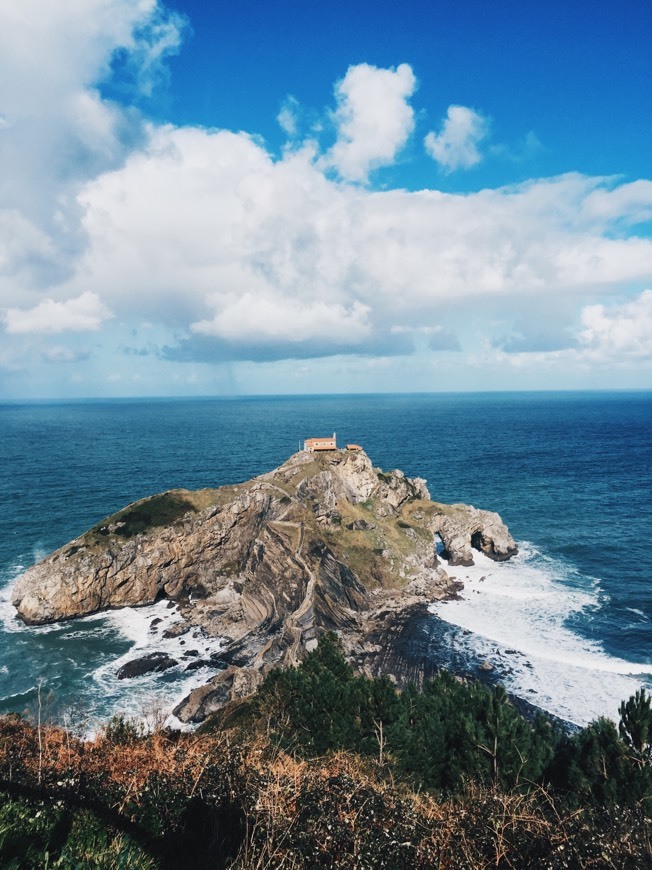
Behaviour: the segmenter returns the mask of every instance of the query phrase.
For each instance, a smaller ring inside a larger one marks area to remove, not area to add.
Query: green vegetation
[[[643,867],[652,865],[651,702],[643,690],[621,705],[619,726],[602,719],[572,735],[540,716],[529,723],[517,713],[503,690],[464,683],[443,672],[420,691],[410,687],[399,693],[389,680],[357,676],[345,660],[337,638],[328,634],[298,668],[271,672],[256,695],[223,709],[195,735],[159,731],[145,735],[141,726],[116,716],[93,743],[83,743],[63,729],[34,727],[15,715],[0,719],[0,866],[15,868],[260,868],[264,867],[413,868]]]
[[[378,586],[400,588],[407,582],[401,572],[405,570],[406,559],[432,543],[433,535],[419,520],[414,518],[414,513],[423,502],[410,502],[403,506],[399,514],[383,515],[378,509],[379,505],[374,498],[354,505],[343,500],[337,504],[342,518],[336,529],[322,528],[319,533],[328,543],[335,556],[346,564],[352,570],[367,589],[372,589]],[[350,525],[362,520],[367,524],[367,528],[351,530]]]
[[[571,736],[540,714],[529,723],[515,710],[502,686],[491,690],[478,683],[465,684],[444,671],[418,691],[410,685],[400,694],[387,678],[372,679],[355,675],[345,659],[335,635],[325,635],[316,651],[308,655],[299,668],[271,672],[256,695],[256,711],[281,747],[314,757],[339,748],[391,762],[392,770],[414,786],[454,795],[469,781],[506,790],[552,783],[573,807],[588,802],[600,806],[627,805],[652,809],[651,724],[650,700],[643,690],[621,706],[621,738],[612,722],[602,719]]]
[[[126,538],[145,533],[152,529],[172,524],[190,512],[195,513],[204,508],[220,502],[220,490],[201,490],[194,492],[183,490],[174,490],[147,498],[130,505],[117,513],[107,518],[90,530],[90,535],[104,537],[111,535]]]
[[[0,793],[0,860],[2,867],[12,870],[20,868],[60,868],[70,870],[86,867],[113,869],[153,870],[160,865],[127,835],[113,828],[92,812],[84,809],[74,813],[62,803],[12,798]]]

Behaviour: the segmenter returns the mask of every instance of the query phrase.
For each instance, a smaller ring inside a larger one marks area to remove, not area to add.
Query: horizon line
[[[96,395],[80,396],[0,397],[0,405],[39,403],[126,402],[169,401],[226,401],[256,399],[313,399],[324,398],[383,397],[454,396],[507,395],[598,394],[652,393],[652,387],[600,387],[473,390],[383,391],[369,391],[301,393],[227,393],[221,394],[171,395],[109,396]]]

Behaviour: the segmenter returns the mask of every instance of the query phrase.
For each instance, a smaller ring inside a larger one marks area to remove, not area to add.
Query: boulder
[[[174,623],[163,632],[163,638],[174,638],[179,637],[189,632],[191,627],[189,624],[184,621],[181,621]]]
[[[162,672],[179,664],[176,660],[167,654],[162,652],[154,652],[145,656],[130,661],[118,669],[117,674],[118,679],[123,679],[132,678],[149,673],[158,672]]]

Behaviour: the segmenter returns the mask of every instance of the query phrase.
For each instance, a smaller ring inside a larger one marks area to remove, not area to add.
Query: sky
[[[652,377],[652,9],[649,0],[433,0],[318,2],[311,0],[57,0],[0,0],[0,399],[570,389],[651,389]]]

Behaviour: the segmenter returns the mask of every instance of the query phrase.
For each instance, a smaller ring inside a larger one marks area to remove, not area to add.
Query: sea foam
[[[86,678],[77,687],[76,700],[86,711],[88,722],[85,732],[91,736],[110,716],[121,715],[150,725],[153,719],[177,728],[185,727],[171,713],[172,709],[195,688],[207,682],[216,671],[215,666],[207,665],[186,672],[189,663],[206,660],[224,648],[223,640],[206,636],[200,629],[194,628],[179,637],[163,637],[165,630],[180,620],[179,607],[166,600],[139,607],[128,607],[38,626],[27,625],[18,619],[11,601],[13,583],[25,569],[21,562],[2,572],[0,591],[0,629],[12,638],[11,644],[17,649],[11,667],[0,666],[0,702],[11,708],[12,701],[28,704],[36,694],[37,684],[27,680],[41,678],[37,672],[31,673],[35,648],[50,635],[49,666],[59,672],[66,661],[86,672]],[[164,652],[177,661],[177,665],[162,673],[150,673],[134,678],[118,679],[117,673],[121,666],[134,659],[146,656],[153,652]],[[16,643],[21,643],[22,654],[28,656],[27,667],[17,674],[19,650]],[[93,640],[100,642],[87,661],[81,660]],[[19,691],[2,693],[2,688],[16,682],[20,684]],[[113,653],[117,641],[127,651],[119,655]],[[45,691],[49,691],[51,681],[43,677]],[[190,650],[196,650],[197,656],[183,655]],[[71,702],[64,698],[64,711]],[[103,646],[107,652],[97,657]],[[80,652],[85,642],[85,653]]]
[[[566,720],[583,725],[602,715],[617,720],[619,704],[644,684],[649,686],[652,666],[610,656],[600,643],[583,636],[577,629],[578,621],[597,613],[606,602],[597,578],[579,577],[571,566],[543,555],[534,546],[524,543],[516,557],[506,563],[495,563],[481,553],[475,554],[475,565],[468,567],[448,567],[448,572],[465,583],[461,600],[433,604],[430,610],[447,623],[464,630],[464,637],[449,637],[449,643],[464,644],[472,660],[489,662],[508,690]]]
[[[197,627],[178,637],[164,637],[165,630],[180,620],[177,606],[163,600],[154,604],[136,608],[130,607],[108,612],[103,616],[107,623],[133,644],[121,657],[107,662],[93,672],[93,679],[101,693],[107,710],[147,722],[152,716],[173,727],[180,727],[181,723],[171,714],[171,710],[194,689],[206,683],[217,669],[209,665],[186,672],[187,666],[193,662],[204,660],[219,652],[224,646],[223,639],[208,637]],[[126,662],[149,655],[154,652],[164,652],[179,663],[162,673],[149,673],[126,679],[118,679],[117,672]],[[189,650],[196,651],[196,656],[186,656]]]

